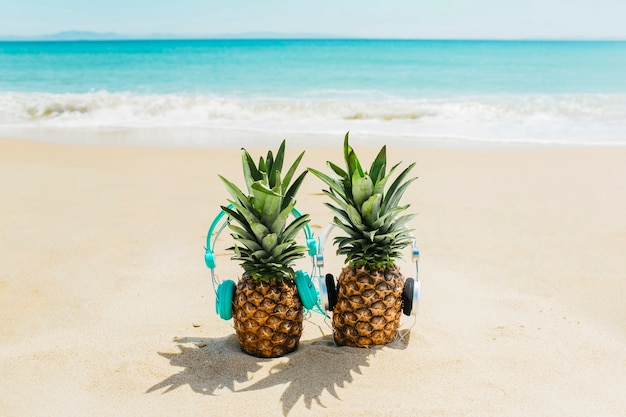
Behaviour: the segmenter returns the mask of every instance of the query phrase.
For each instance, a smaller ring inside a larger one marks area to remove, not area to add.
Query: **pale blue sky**
[[[626,0],[358,0],[177,0],[169,2],[154,0],[0,0],[0,35],[29,36],[76,30],[80,31],[111,32],[135,36],[156,33],[175,33],[196,36],[230,33],[253,32],[308,33],[361,37],[404,38],[626,38]]]

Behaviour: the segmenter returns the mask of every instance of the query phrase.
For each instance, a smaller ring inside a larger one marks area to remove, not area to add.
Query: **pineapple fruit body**
[[[294,281],[289,279],[277,280],[269,282],[243,277],[238,283],[235,292],[233,303],[233,316],[236,335],[243,351],[251,355],[264,358],[280,357],[297,349],[303,328],[303,306],[297,291]]]
[[[377,271],[369,271],[363,268],[344,267],[338,279],[338,291],[337,302],[334,308],[332,321],[335,343],[346,346],[361,347],[387,344],[395,339],[399,326],[402,309],[402,293],[405,280],[396,265]]]

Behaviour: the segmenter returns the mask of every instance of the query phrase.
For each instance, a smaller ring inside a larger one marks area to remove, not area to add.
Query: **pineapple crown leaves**
[[[294,274],[292,266],[297,259],[304,257],[306,247],[298,245],[295,240],[296,234],[305,227],[309,220],[309,215],[303,215],[287,224],[287,220],[295,206],[295,196],[307,173],[306,169],[290,184],[304,153],[303,151],[282,178],[281,173],[284,161],[285,141],[283,141],[276,155],[269,151],[266,158],[261,157],[257,166],[246,149],[242,149],[242,162],[247,194],[229,180],[220,176],[232,198],[228,200],[232,208],[223,205],[222,209],[228,216],[228,224],[236,244],[231,248],[235,253],[232,259],[240,261],[246,276],[265,281],[281,280],[287,278],[293,278]]]
[[[409,185],[418,178],[406,178],[416,163],[409,165],[389,183],[400,164],[395,164],[387,173],[386,145],[382,147],[367,171],[363,167],[352,147],[349,144],[349,131],[344,138],[344,150],[345,170],[331,162],[326,162],[333,174],[328,175],[312,168],[308,170],[330,187],[324,193],[332,202],[324,204],[334,213],[334,222],[344,234],[335,238],[338,254],[347,256],[347,261],[350,265],[358,267],[364,266],[369,269],[379,269],[392,266],[396,260],[402,256],[402,249],[411,243],[410,229],[406,225],[415,215],[406,213],[409,205],[400,206],[400,200]]]

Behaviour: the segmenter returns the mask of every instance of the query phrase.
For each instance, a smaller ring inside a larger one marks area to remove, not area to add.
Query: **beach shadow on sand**
[[[365,348],[335,347],[331,335],[301,342],[300,348],[295,352],[287,356],[289,361],[278,363],[272,367],[268,376],[241,390],[246,391],[262,390],[277,385],[285,385],[286,387],[280,398],[282,405],[283,415],[287,416],[296,404],[302,398],[306,407],[310,410],[314,402],[321,407],[325,407],[321,400],[322,394],[326,391],[337,399],[341,399],[337,388],[346,389],[358,375],[362,375],[362,369],[369,366],[371,358],[384,349],[405,349],[408,345],[409,333],[403,339],[389,344],[383,347]]]
[[[179,353],[157,353],[170,361],[170,365],[183,369],[148,389],[146,393],[164,389],[164,393],[172,391],[182,386],[187,385],[195,392],[209,395],[213,394],[216,390],[224,388],[235,391],[235,383],[245,383],[250,379],[250,375],[262,368],[261,359],[246,355],[242,353],[235,335],[219,338],[206,338],[190,337],[177,339]],[[230,360],[236,355],[238,360]],[[184,346],[188,344],[193,344],[193,346]]]
[[[182,371],[171,376],[148,389],[147,393],[165,389],[164,394],[184,385],[189,385],[194,392],[211,395],[218,389],[226,388],[234,392],[258,391],[280,385],[286,387],[280,398],[284,415],[287,416],[301,398],[307,408],[311,409],[313,403],[324,408],[321,398],[325,390],[334,397],[341,400],[338,389],[346,389],[370,362],[371,358],[384,349],[405,349],[408,345],[410,333],[406,332],[403,338],[383,347],[368,348],[335,347],[331,336],[325,336],[315,339],[302,341],[298,350],[284,357],[275,359],[262,359],[250,356],[242,352],[234,335],[216,339],[204,338],[182,338],[177,341],[183,344],[194,343],[195,347],[187,347],[179,344],[180,353],[158,353],[167,358],[172,366],[183,367]],[[255,381],[254,374],[262,368],[267,368],[263,377]],[[238,389],[235,385],[243,385],[251,382],[251,384]]]

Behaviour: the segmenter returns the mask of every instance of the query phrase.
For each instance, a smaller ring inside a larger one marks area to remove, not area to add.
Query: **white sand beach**
[[[238,149],[179,149],[68,145],[1,139],[0,144],[0,376],[0,415],[7,417],[40,416],[409,416],[624,416],[626,410],[626,148],[583,147],[463,149],[388,148],[390,162],[418,163],[413,173],[419,177],[405,197],[417,214],[412,224],[420,251],[421,303],[417,321],[404,320],[405,339],[379,349],[358,349],[333,346],[330,330],[319,313],[307,320],[299,351],[279,359],[258,359],[240,352],[231,322],[221,321],[214,312],[215,297],[203,256],[207,229],[227,195],[218,173],[243,185]],[[318,236],[331,218],[323,205],[322,183],[310,174],[299,194],[298,209],[311,214],[313,232]],[[324,170],[326,159],[341,162],[341,147],[307,149],[303,165]],[[220,277],[235,279],[241,270],[223,250],[217,258]],[[329,241],[326,253],[328,272],[337,274],[344,260],[336,257]],[[377,149],[361,149],[355,136],[352,144],[366,162],[374,156]],[[415,275],[408,258],[400,265],[406,276]],[[227,232],[219,240],[230,244]]]

